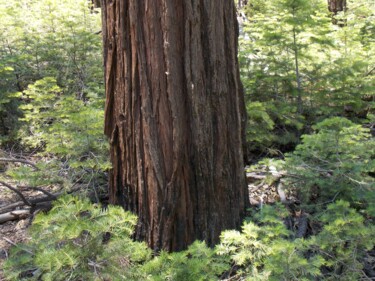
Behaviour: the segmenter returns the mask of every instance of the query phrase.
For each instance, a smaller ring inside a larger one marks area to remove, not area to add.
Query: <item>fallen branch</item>
[[[43,203],[53,201],[57,199],[60,195],[64,194],[64,192],[59,192],[51,195],[53,195],[53,197],[48,197],[50,196],[44,197],[40,197],[28,200],[31,204],[30,206],[38,208],[37,207],[37,205]],[[0,209],[0,214],[7,212],[11,209],[14,209],[18,207],[24,206],[26,204],[22,201],[19,201],[8,205],[1,208]]]
[[[54,200],[58,198],[53,194],[39,187],[25,186],[19,186],[19,185],[16,187],[23,189],[30,190],[34,190],[39,191],[43,193],[49,197]]]
[[[26,205],[30,206],[32,205],[18,189],[2,181],[0,181],[0,184],[6,187],[16,193]]]
[[[9,212],[4,214],[0,214],[0,224],[1,224],[8,221],[23,219],[27,218],[30,214],[30,210],[26,209],[22,210],[17,210]]]
[[[4,213],[12,209],[18,208],[19,207],[25,205],[24,202],[20,201],[7,205],[0,208],[0,214]]]
[[[41,188],[37,187],[29,187],[19,186],[22,188],[28,188],[37,190],[42,192],[48,196],[43,197],[39,197],[30,199],[26,199],[24,195],[20,191],[8,184],[0,181],[0,185],[1,184],[18,194],[21,197],[22,201],[15,202],[1,208],[0,209],[0,224],[12,220],[23,219],[31,215],[31,221],[35,214],[41,211],[49,211],[52,207],[52,201],[56,200],[60,196],[64,194],[71,194],[79,190],[81,188],[72,188],[69,192],[61,191],[55,193],[51,193],[46,191]],[[21,207],[25,205],[31,207],[27,209],[17,210],[13,209]],[[94,194],[89,194],[88,197],[91,198]]]
[[[260,184],[256,185],[251,185],[253,184],[248,185],[248,186],[251,191],[251,192],[255,192],[256,191],[264,185],[265,181],[262,181]]]
[[[6,162],[21,163],[26,164],[32,167],[33,167],[33,169],[37,171],[40,170],[36,165],[36,164],[33,163],[29,161],[21,159],[7,158],[0,158],[0,162]]]
[[[257,180],[260,179],[264,179],[268,176],[264,175],[260,175],[256,173],[246,173],[246,178],[249,179],[253,179]]]

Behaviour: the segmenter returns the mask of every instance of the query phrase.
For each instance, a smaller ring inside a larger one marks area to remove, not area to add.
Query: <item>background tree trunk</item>
[[[332,14],[332,23],[334,24],[342,27],[346,25],[346,20],[339,20],[334,16],[336,16],[338,12],[345,11],[347,10],[347,5],[346,0],[328,0],[328,8],[329,10]]]
[[[328,0],[328,8],[330,12],[332,12],[335,16],[338,12],[342,11],[345,11],[346,9],[346,0]]]
[[[221,230],[239,227],[248,199],[244,175],[243,152],[245,116],[243,92],[239,76],[237,56],[237,27],[234,1],[150,0],[127,1],[119,0],[102,1],[106,91],[105,132],[110,139],[113,168],[110,174],[110,201],[136,213],[140,217],[136,233],[137,238],[145,239],[153,249],[180,250],[185,248],[196,239],[206,240],[211,246],[218,241]]]
[[[95,8],[100,8],[101,6],[101,0],[89,0],[91,1],[91,5]]]

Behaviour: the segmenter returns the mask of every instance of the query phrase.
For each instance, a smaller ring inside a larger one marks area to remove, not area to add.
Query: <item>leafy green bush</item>
[[[150,259],[151,252],[144,243],[134,242],[131,238],[137,219],[134,215],[126,212],[120,207],[109,206],[105,211],[100,206],[91,204],[88,200],[80,200],[74,197],[67,196],[58,200],[51,211],[47,214],[39,214],[35,219],[30,231],[32,238],[29,244],[13,247],[10,258],[4,266],[5,274],[9,280],[83,280],[129,280],[135,276],[140,262]]]
[[[242,228],[242,232],[232,230],[223,232],[221,239],[221,243],[218,247],[218,253],[225,255],[229,255],[235,264],[240,267],[237,273],[238,278],[242,277],[246,280],[313,280],[316,276],[321,276],[320,267],[323,263],[323,258],[318,255],[306,258],[306,254],[308,250],[308,246],[306,242],[300,239],[292,241],[288,238],[291,234],[284,224],[282,219],[290,214],[282,205],[276,205],[276,207],[269,206],[265,206],[257,224],[253,222],[245,222]]]
[[[99,205],[91,204],[87,199],[83,200],[70,196],[65,196],[56,201],[53,208],[48,214],[38,214],[29,230],[32,238],[29,243],[18,245],[12,248],[10,257],[6,262],[4,268],[7,280],[49,280],[53,281],[64,280],[169,280],[182,281],[217,280],[222,273],[229,268],[228,258],[216,254],[214,250],[209,248],[202,242],[195,242],[185,251],[174,253],[163,252],[151,259],[151,251],[145,243],[133,241],[132,236],[137,219],[133,214],[126,212],[120,207],[110,206],[106,209],[102,209]]]
[[[366,225],[364,217],[357,211],[349,206],[349,202],[339,201],[328,206],[323,215],[316,217],[322,229],[316,234],[306,239],[294,239],[291,231],[286,228],[284,221],[291,214],[281,203],[273,206],[266,205],[254,218],[254,222],[244,222],[241,232],[234,230],[223,231],[220,243],[215,249],[208,248],[203,242],[196,241],[187,250],[175,253],[168,253],[164,251],[153,256],[145,243],[137,242],[131,239],[136,222],[136,217],[119,207],[110,206],[104,210],[98,205],[70,196],[65,196],[58,200],[49,214],[38,214],[30,230],[32,238],[30,242],[13,247],[9,258],[6,262],[4,268],[7,280],[121,280],[179,281],[219,280],[221,276],[228,276],[233,280],[358,280],[364,276],[363,267],[366,252],[374,247],[375,241],[374,233],[375,227]]]
[[[169,253],[162,251],[159,256],[154,257],[153,259],[144,265],[141,269],[144,273],[144,280],[161,281],[165,280],[174,281],[204,281],[217,280],[221,274],[229,268],[229,263],[226,257],[217,255],[215,251],[206,246],[205,242],[196,241],[185,251],[173,253]]]
[[[0,7],[1,30],[0,37],[0,74],[2,78],[0,82],[0,131],[4,131],[5,137],[9,135],[16,136],[15,132],[18,128],[17,118],[22,116],[22,110],[16,109],[20,103],[21,92],[25,91],[31,94],[33,84],[40,89],[40,85],[34,83],[40,79],[48,87],[47,79],[54,79],[59,88],[59,95],[72,96],[85,101],[90,99],[92,105],[93,99],[100,100],[102,109],[104,93],[102,64],[101,39],[97,32],[101,29],[100,14],[95,12],[90,12],[89,1],[83,0],[65,0],[29,1],[13,0],[11,1],[3,1]],[[49,93],[43,90],[43,94],[50,95]],[[47,97],[42,102],[48,102]]]
[[[363,271],[364,259],[366,252],[374,247],[375,243],[374,231],[375,227],[366,225],[364,218],[354,209],[350,208],[348,202],[339,201],[328,206],[326,211],[319,221],[322,225],[322,231],[317,234],[306,239],[291,239],[290,231],[286,229],[283,220],[289,213],[282,205],[270,206],[265,206],[262,215],[258,215],[259,220],[257,223],[251,222],[245,222],[242,228],[242,232],[231,230],[222,232],[221,242],[217,249],[218,253],[229,257],[238,268],[233,280],[327,280],[359,280],[366,275]]]
[[[246,108],[248,116],[248,122],[247,137],[247,141],[252,143],[258,148],[263,150],[271,145],[274,140],[275,136],[271,132],[273,129],[275,124],[267,112],[264,104],[260,102],[251,102],[246,105]],[[255,149],[255,147],[252,148]]]
[[[364,276],[363,269],[364,259],[366,252],[373,249],[375,244],[375,229],[374,225],[366,225],[363,216],[358,213],[355,209],[351,208],[349,202],[342,201],[338,201],[334,204],[328,205],[326,212],[320,217],[320,221],[324,226],[322,231],[317,235],[310,238],[309,245],[313,252],[319,254],[324,258],[325,274],[325,280],[360,280]]]
[[[78,167],[94,168],[104,170],[108,168],[109,164],[107,158],[108,144],[103,132],[103,123],[104,113],[101,103],[98,105],[95,99],[84,102],[70,95],[65,95],[62,89],[56,84],[56,80],[51,77],[46,77],[30,85],[24,92],[26,102],[20,108],[24,111],[24,116],[21,120],[25,123],[20,133],[20,137],[23,143],[31,147],[43,147],[45,153],[53,154],[65,158],[71,166]]]
[[[334,201],[336,199],[340,198],[352,203],[362,209],[370,208],[375,199],[375,185],[373,176],[371,174],[375,169],[375,141],[370,135],[369,130],[344,118],[334,117],[325,120],[313,127],[315,130],[315,134],[302,136],[302,144],[298,145],[295,151],[286,157],[286,167],[291,177],[288,182],[288,187],[298,189],[301,193],[303,204],[317,204]],[[319,206],[312,205],[311,207],[315,208]]]
[[[369,0],[348,1],[348,9],[336,16],[346,24],[339,27],[333,24],[331,16],[327,11],[327,0],[273,0],[267,1],[249,0],[243,10],[247,17],[242,23],[239,50],[239,58],[241,77],[246,94],[247,107],[255,111],[248,116],[252,125],[248,126],[250,147],[253,151],[266,150],[269,145],[288,152],[298,144],[300,135],[309,131],[312,125],[332,116],[343,116],[360,123],[370,123],[367,119],[374,112],[375,74],[374,68],[375,62],[374,17],[374,3]],[[257,108],[253,109],[251,103],[260,103],[273,123],[272,130],[264,118],[260,123]],[[265,125],[263,128],[258,124]]]
[[[57,180],[53,180],[48,183],[47,179],[52,178],[65,182],[64,186],[71,186],[77,182],[83,186],[100,187],[105,186],[105,173],[110,167],[108,159],[108,142],[103,133],[104,121],[104,90],[101,41],[101,18],[99,13],[90,9],[90,1],[82,0],[63,0],[31,1],[11,0],[0,4],[0,15],[2,30],[0,34],[0,76],[0,139],[1,143],[16,144],[26,155],[30,153],[37,155],[41,164],[39,173],[33,171],[31,176],[20,179],[23,168],[7,172],[18,181],[35,183],[54,184]],[[44,180],[36,180],[39,174]]]

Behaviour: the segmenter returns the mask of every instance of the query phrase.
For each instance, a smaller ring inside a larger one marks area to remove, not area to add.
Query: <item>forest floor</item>
[[[30,219],[26,218],[21,220],[10,221],[0,224],[0,280],[5,280],[3,273],[3,264],[5,260],[9,254],[9,250],[13,244],[24,242],[28,239],[30,239],[26,231],[29,225]],[[0,186],[0,208],[10,204],[18,201],[17,196],[4,187]]]
[[[4,223],[0,225],[0,238],[1,236],[0,243],[0,280],[5,280],[3,273],[3,264],[5,260],[8,256],[10,248],[13,245],[10,243],[20,243],[25,242],[30,238],[27,233],[27,228],[29,224],[29,219],[22,220],[16,221],[11,221]]]
[[[21,216],[17,219],[8,221],[0,224],[0,281],[5,280],[3,273],[3,263],[7,258],[9,254],[10,248],[15,244],[21,243],[31,239],[27,232],[27,230],[31,223],[31,220],[29,216]],[[12,192],[7,188],[0,185],[0,210],[20,201],[19,196]],[[27,199],[33,199],[41,197],[40,191],[28,191],[22,192]],[[25,209],[22,205],[11,210],[11,211],[15,211],[18,209]],[[53,188],[51,187],[48,191],[53,192]]]

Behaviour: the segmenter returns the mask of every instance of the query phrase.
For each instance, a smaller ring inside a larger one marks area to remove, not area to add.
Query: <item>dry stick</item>
[[[29,161],[21,159],[7,158],[0,158],[0,162],[8,162],[21,163],[29,165],[33,167],[36,171],[40,170],[35,164]]]
[[[22,186],[18,185],[17,187],[19,188],[26,189],[36,190],[41,192],[43,193],[52,199],[57,199],[57,197],[53,194],[39,187],[26,186]]]
[[[52,195],[52,197],[46,196],[48,197],[41,197],[27,200],[30,202],[31,206],[46,202],[52,201],[56,199],[61,195],[65,193],[64,191],[60,191],[50,195]],[[26,204],[23,202],[19,201],[0,208],[0,214],[13,208],[19,207]],[[72,190],[68,191],[67,194],[70,194],[75,192],[80,189],[78,188],[72,188]]]
[[[63,194],[63,192],[59,192],[51,195],[53,195],[53,197],[48,197],[50,196],[37,198],[33,199],[29,199],[29,201],[31,204],[31,206],[37,205],[38,204],[55,200],[56,198],[62,194]],[[13,203],[8,205],[1,208],[0,209],[0,214],[1,214],[8,211],[9,209],[13,209],[25,205],[25,203],[20,201]]]
[[[25,198],[25,197],[20,191],[8,184],[2,181],[0,181],[0,184],[6,187],[16,193],[26,205],[31,206],[33,205]]]
[[[25,209],[23,210],[17,210],[2,214],[0,214],[0,224],[10,221],[14,220],[18,220],[23,219],[29,216],[30,215],[30,211],[29,209]]]
[[[26,204],[22,203],[24,202],[19,201],[17,202],[3,206],[0,208],[0,214],[1,214],[8,211],[8,210],[18,208],[16,207],[20,207]]]

